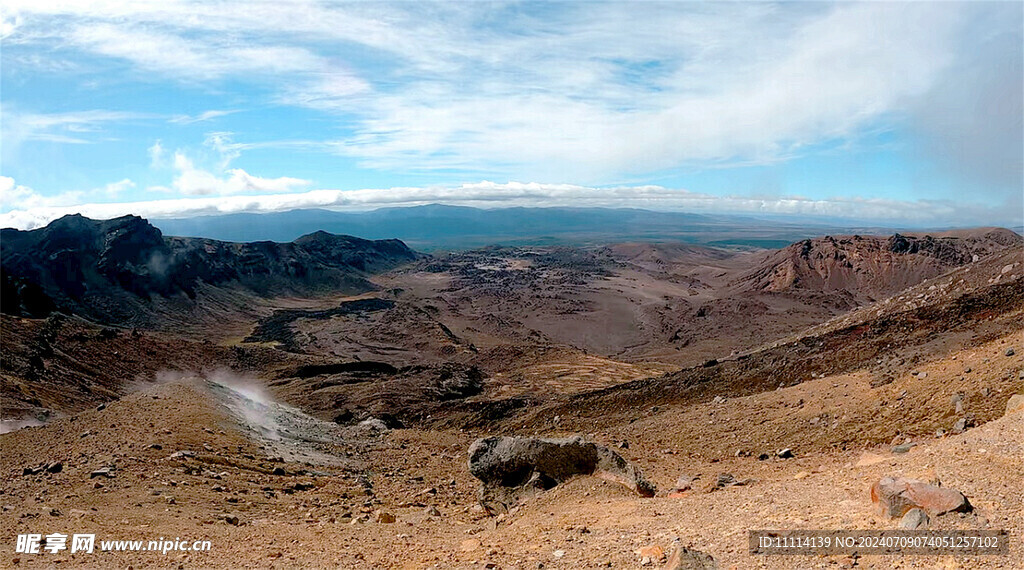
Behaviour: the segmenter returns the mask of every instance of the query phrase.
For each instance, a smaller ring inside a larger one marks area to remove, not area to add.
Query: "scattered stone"
[[[628,441],[625,440],[621,441],[616,445],[621,449],[628,449],[630,445]]]
[[[96,409],[97,411],[101,411],[105,409],[106,407],[106,403],[101,403]]]
[[[378,523],[387,524],[391,524],[396,522],[396,517],[391,513],[384,511],[377,511],[375,514],[375,519]]]
[[[161,450],[163,449],[162,445],[158,443],[154,443],[147,446],[146,449]]]
[[[871,388],[877,388],[891,383],[896,379],[891,376],[883,376],[872,379],[870,383]]]
[[[434,506],[430,506],[425,511],[428,516],[435,517],[439,517],[441,516],[441,512]]]
[[[672,498],[679,498],[688,494],[697,478],[682,474],[677,480],[673,488],[669,493],[668,496]]]
[[[900,518],[913,508],[921,508],[933,517],[949,512],[967,512],[972,508],[966,497],[956,490],[935,486],[916,479],[896,478],[885,477],[872,485],[870,495],[873,503],[877,504],[882,514],[894,518]]]
[[[239,519],[237,516],[231,515],[226,515],[224,518],[225,522],[233,526],[239,526]]]
[[[287,474],[286,470],[279,466],[273,469],[272,474],[278,476],[286,476]]]
[[[782,459],[786,459],[793,458],[794,454],[790,448],[784,448],[776,452],[776,457]]]
[[[358,423],[358,427],[373,432],[384,432],[388,431],[388,426],[383,420],[371,417]]]
[[[897,445],[891,448],[891,452],[895,454],[904,454],[909,452],[911,448],[916,444],[913,443],[907,443],[903,444]]]
[[[725,398],[721,396],[716,396],[713,401],[716,404],[720,404],[726,402],[726,398]]]
[[[293,484],[286,486],[282,489],[286,494],[292,494],[296,492],[301,492],[309,490],[315,488],[315,484],[309,483],[298,482]]]
[[[810,476],[810,473],[806,471],[800,471],[794,475],[794,479],[802,479],[806,478]]]
[[[919,508],[912,508],[901,519],[900,524],[900,528],[904,530],[915,530],[927,528],[930,522],[930,519],[925,511]]]
[[[1007,348],[1004,354],[1006,355],[1004,356],[1012,356],[1016,353],[1015,352],[1014,348],[1010,347],[1012,348]]]
[[[969,428],[974,427],[974,423],[973,418],[969,417],[962,417],[957,420],[952,427],[951,432],[955,434],[960,434],[964,432]]]
[[[656,491],[654,485],[647,481],[640,470],[607,447],[597,445],[578,437],[555,439],[512,437],[493,437],[478,439],[470,446],[468,464],[471,474],[482,482],[479,492],[480,503],[490,512],[506,512],[528,496],[547,490],[577,475],[590,475],[621,484],[644,497],[653,497]]]
[[[935,435],[936,438],[941,438],[945,436],[946,434],[946,430],[940,428],[936,430]]]
[[[685,547],[678,539],[674,542],[675,548],[664,567],[663,565],[663,570],[718,570],[718,565],[716,560],[711,556],[703,552]]]
[[[555,550],[552,555],[556,558],[561,558],[565,556],[566,554],[565,550],[564,550],[558,549],[560,550]]]
[[[23,476],[28,476],[40,474],[44,471],[44,466],[38,466],[36,467],[27,467],[23,468]]]
[[[715,480],[707,485],[704,490],[707,493],[733,486],[744,486],[754,481],[751,479],[738,479],[730,473],[720,473]]]
[[[1007,402],[1005,415],[1008,415],[1024,411],[1024,394],[1014,394]]]
[[[111,467],[105,467],[95,470],[90,473],[90,479],[94,478],[99,477],[113,478],[115,476],[112,471]]]
[[[922,371],[916,376],[920,379],[924,379],[928,376],[927,372]]]
[[[760,461],[764,461],[769,460],[771,456],[767,453],[763,453],[759,454],[757,459]]]
[[[187,450],[182,450],[172,453],[167,459],[174,459],[191,458],[195,457],[194,452]]]

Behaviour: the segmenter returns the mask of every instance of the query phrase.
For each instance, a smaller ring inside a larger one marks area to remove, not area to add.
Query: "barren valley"
[[[212,541],[210,552],[120,552],[29,554],[0,549],[4,567],[367,568],[1024,568],[1024,403],[1024,240],[1000,228],[877,235],[818,236],[772,250],[733,243],[721,248],[676,241],[484,247],[423,255],[397,240],[364,240],[318,232],[287,243],[234,243],[165,236],[142,218],[99,222],[71,215],[37,231],[4,230],[0,369],[4,432],[0,437],[0,523],[5,541],[25,533],[86,532],[118,541],[185,537]],[[920,505],[928,520],[914,528],[1009,531],[1009,554],[980,556],[763,556],[748,553],[748,529],[894,529],[906,524],[871,499],[871,487],[888,476],[959,492],[969,504],[946,509]]]

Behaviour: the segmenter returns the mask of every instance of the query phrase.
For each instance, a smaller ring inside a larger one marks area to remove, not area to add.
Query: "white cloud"
[[[237,110],[208,110],[196,115],[176,115],[169,120],[169,122],[177,124],[191,124],[201,122],[205,122],[220,117],[232,114],[238,112]]]
[[[304,71],[324,66],[325,62],[310,51],[302,48],[286,46],[259,46],[235,45],[212,40],[207,42],[153,29],[123,24],[81,24],[72,28],[69,39],[73,43],[98,54],[128,60],[144,70],[157,72],[192,81],[215,79],[230,74],[254,74],[268,76],[284,72]]]
[[[154,168],[161,168],[164,164],[165,151],[160,140],[156,140],[152,146],[148,147],[147,152],[150,158],[150,165]]]
[[[17,184],[12,177],[0,176],[0,210],[10,210],[9,214],[16,215],[15,212],[27,212],[67,207],[74,208],[83,201],[100,198],[105,199],[114,199],[127,190],[135,187],[135,183],[127,178],[90,190],[75,190],[44,196],[28,186]]]
[[[577,185],[482,181],[458,186],[411,187],[351,190],[315,190],[299,193],[170,199],[128,203],[97,203],[63,207],[43,206],[19,209],[0,214],[0,226],[30,229],[44,225],[66,214],[79,213],[89,217],[105,219],[130,214],[156,219],[249,212],[256,213],[277,212],[303,208],[327,208],[343,210],[368,210],[384,207],[411,206],[438,203],[489,208],[517,206],[610,207],[636,207],[657,210],[711,213],[778,214],[821,216],[902,224],[938,224],[999,223],[1007,214],[994,209],[940,201],[907,201],[854,198],[817,200],[795,197],[764,199],[741,197],[723,197],[655,186],[597,188]],[[248,185],[260,186],[267,181],[233,170],[229,179],[195,177],[199,184],[217,184],[241,187]],[[1011,217],[1003,221],[1010,223],[1015,221]]]
[[[137,186],[132,180],[126,178],[116,182],[106,184],[102,189],[103,194],[111,198],[115,198],[124,192]]]
[[[212,149],[220,155],[219,167],[223,170],[227,168],[230,163],[241,155],[242,150],[249,148],[249,145],[242,143],[235,143],[232,139],[233,133],[227,132],[215,132],[207,134],[203,144]]]
[[[171,191],[186,195],[216,195],[237,194],[245,192],[289,192],[310,185],[309,181],[292,177],[265,178],[252,175],[241,169],[229,169],[223,177],[196,166],[192,159],[182,152],[176,151],[173,158],[173,167],[176,173],[170,188],[156,186],[149,189],[156,191]]]
[[[30,201],[37,194],[30,188],[23,185],[18,185],[12,177],[0,176],[0,207],[5,209],[10,206],[19,205],[23,207],[29,207]]]

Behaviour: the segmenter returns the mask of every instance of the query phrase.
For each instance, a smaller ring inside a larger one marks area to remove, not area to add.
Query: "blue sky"
[[[103,218],[127,213],[163,217],[314,207],[357,209],[438,202],[493,207],[509,205],[641,207],[683,211],[819,215],[919,226],[1023,223],[1022,3],[811,3],[589,2],[529,3],[209,2],[176,1],[64,2],[5,1],[0,22],[2,148],[0,152],[0,225],[32,228],[71,211]]]

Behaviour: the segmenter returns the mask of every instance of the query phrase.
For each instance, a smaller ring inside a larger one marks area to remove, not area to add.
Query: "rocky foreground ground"
[[[1024,568],[1024,477],[1024,412],[1018,411],[961,432],[952,424],[938,434],[909,422],[891,440],[864,447],[829,451],[814,442],[835,423],[870,421],[864,411],[887,406],[920,406],[924,417],[945,406],[969,416],[973,406],[1005,405],[1023,386],[1022,334],[1014,334],[928,362],[884,386],[873,388],[868,375],[830,376],[755,395],[646,412],[638,421],[581,435],[612,450],[641,469],[659,492],[647,499],[619,484],[591,476],[572,477],[503,514],[491,515],[478,504],[478,483],[467,468],[467,451],[476,438],[495,434],[482,431],[391,429],[374,422],[345,427],[316,420],[266,398],[250,385],[185,377],[148,385],[118,401],[43,425],[1,435],[0,531],[9,543],[0,552],[3,567],[320,568],[661,568],[678,544],[709,554],[721,568]],[[901,521],[883,516],[870,498],[870,487],[884,477],[910,477],[964,493],[974,510],[930,517],[931,529],[1007,529],[1013,537],[1009,556],[967,557],[882,556],[768,557],[747,554],[748,529],[896,529]],[[95,533],[98,540],[204,539],[213,543],[210,552],[15,553],[14,540],[21,533]],[[554,429],[540,436],[573,436]],[[824,409],[831,410],[827,425],[821,425]]]

